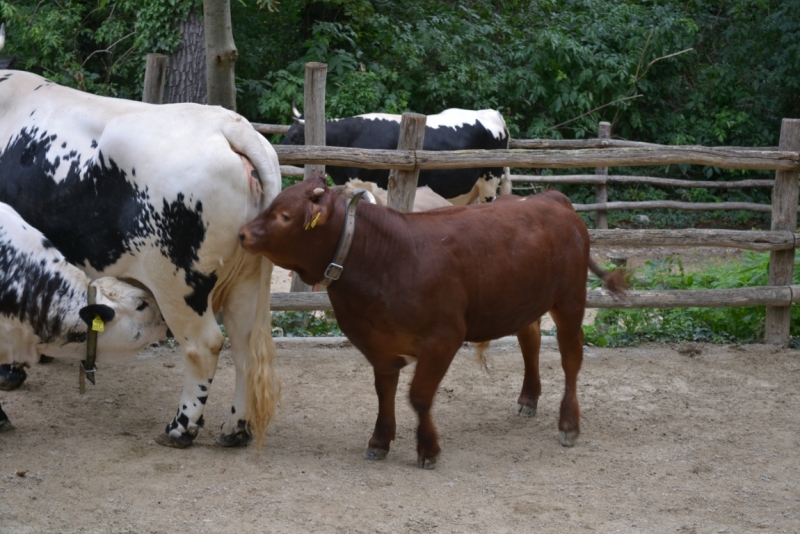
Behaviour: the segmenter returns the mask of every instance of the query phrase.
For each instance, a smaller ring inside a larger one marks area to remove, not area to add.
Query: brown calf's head
[[[319,280],[325,268],[332,258],[341,230],[341,225],[331,228],[330,220],[335,211],[337,202],[341,204],[341,197],[330,190],[320,176],[314,176],[287,188],[276,197],[266,210],[252,221],[241,228],[239,235],[240,241],[245,250],[254,254],[262,254],[278,266],[296,271],[305,281],[307,276],[316,276],[319,269]]]

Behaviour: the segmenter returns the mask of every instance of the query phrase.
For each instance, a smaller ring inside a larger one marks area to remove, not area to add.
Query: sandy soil
[[[522,380],[522,361],[514,344],[495,344],[488,354],[489,372],[478,366],[467,349],[456,358],[439,391],[434,412],[444,450],[435,471],[423,471],[415,466],[415,416],[405,399],[412,368],[403,373],[398,405],[398,437],[387,460],[371,463],[362,458],[377,410],[370,367],[359,353],[347,345],[322,346],[319,342],[280,342],[277,368],[284,383],[283,404],[262,451],[220,449],[212,441],[227,412],[233,389],[233,364],[224,350],[206,411],[207,426],[188,450],[165,449],[153,441],[173,414],[183,379],[178,348],[156,346],[129,362],[100,370],[98,384],[81,397],[77,390],[77,364],[66,360],[33,367],[20,390],[0,393],[0,401],[17,428],[0,436],[0,532],[468,532],[800,532],[800,396],[800,352],[760,346],[663,345],[611,350],[589,349],[579,381],[583,433],[573,450],[559,446],[556,425],[564,378],[552,339],[542,350],[543,393],[535,419],[522,419],[511,414]]]

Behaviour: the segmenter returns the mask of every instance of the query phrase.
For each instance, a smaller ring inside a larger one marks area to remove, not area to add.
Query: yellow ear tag
[[[319,218],[321,214],[321,212],[318,212],[316,216],[312,221],[311,224],[311,228],[314,228],[316,225]]]
[[[94,318],[94,319],[92,323],[92,329],[93,331],[102,332],[104,331],[104,322],[100,317],[99,315]]]

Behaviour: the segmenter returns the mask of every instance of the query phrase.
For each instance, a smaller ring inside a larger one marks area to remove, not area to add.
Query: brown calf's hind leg
[[[559,442],[566,447],[573,447],[580,433],[579,423],[580,415],[577,393],[577,377],[582,363],[583,353],[583,334],[582,330],[583,306],[574,306],[569,309],[563,308],[551,310],[551,315],[556,325],[559,350],[561,354],[562,366],[565,373],[565,392],[561,403],[559,423]]]
[[[364,454],[365,458],[369,460],[384,460],[389,451],[391,442],[395,437],[396,426],[395,411],[395,398],[399,375],[399,370],[383,374],[374,368],[375,387],[379,402],[379,410],[373,435]]]
[[[522,388],[515,411],[517,415],[524,417],[532,417],[536,414],[538,401],[541,391],[541,383],[539,371],[539,356],[541,344],[541,317],[522,329],[516,334],[519,342],[524,362],[525,372]]]

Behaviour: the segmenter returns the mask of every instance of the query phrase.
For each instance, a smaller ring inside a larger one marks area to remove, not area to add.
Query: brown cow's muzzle
[[[248,228],[249,225],[245,225],[240,229],[239,236],[240,244],[247,252],[255,254],[258,251],[255,248],[257,244],[257,239],[255,239],[251,232]]]

